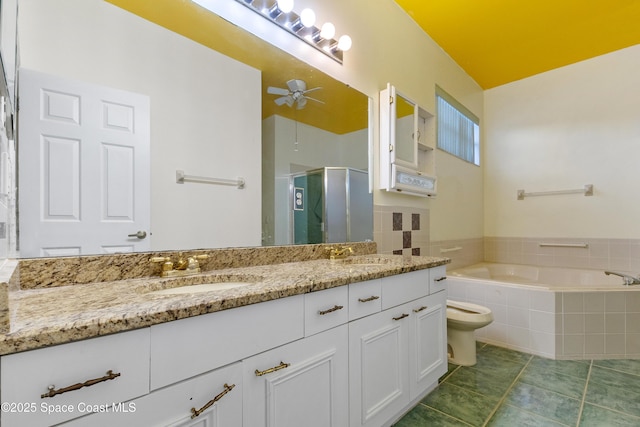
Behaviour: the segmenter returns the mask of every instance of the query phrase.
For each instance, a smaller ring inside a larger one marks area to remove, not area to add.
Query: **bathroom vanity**
[[[317,259],[320,251],[314,251],[316,258],[286,263],[207,269],[215,259],[228,259],[220,252],[203,264],[204,273],[182,278],[151,277],[9,291],[9,307],[16,320],[0,341],[0,396],[4,406],[0,418],[2,426],[46,426],[61,423],[70,426],[156,425],[169,426],[387,426],[436,385],[439,377],[446,372],[446,258],[358,255],[339,260]],[[20,320],[20,316],[38,316],[38,302],[62,309],[57,321],[45,310],[42,319]],[[177,290],[218,281],[220,290],[184,293]]]

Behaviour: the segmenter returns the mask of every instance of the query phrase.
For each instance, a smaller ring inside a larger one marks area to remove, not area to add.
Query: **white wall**
[[[374,135],[374,172],[377,172],[379,143],[378,126],[379,92],[390,82],[427,111],[435,114],[435,88],[437,84],[480,118],[481,126],[483,122],[483,90],[392,0],[296,0],[295,10],[299,11],[306,7],[312,7],[319,23],[330,21],[336,25],[337,36],[347,32],[353,40],[353,48],[345,54],[342,66],[302,42],[291,44],[283,31],[273,31],[272,26],[265,26],[261,17],[255,30],[265,38],[324,72],[364,93],[373,99]],[[436,240],[483,237],[483,183],[482,172],[484,165],[480,167],[453,158],[438,149],[436,154],[439,194],[435,200],[374,190],[374,205],[403,206],[431,209],[431,239]],[[451,187],[456,191],[446,193]],[[376,175],[374,182],[380,182]]]
[[[261,144],[260,105],[261,87],[260,72],[100,0],[21,0],[19,18],[20,61],[22,67],[144,94],[151,97],[152,231],[152,250],[203,247],[250,246],[261,244]],[[232,179],[242,175],[247,182],[243,191],[232,187],[201,184],[175,184],[175,172],[178,168],[187,174]]]
[[[640,179],[637,175],[640,163],[640,45],[629,48],[485,91],[484,151],[485,163],[485,235],[504,237],[555,237],[640,238]],[[595,196],[565,195],[526,198],[522,201],[516,201],[516,190],[539,191],[581,188],[586,184],[593,184]]]

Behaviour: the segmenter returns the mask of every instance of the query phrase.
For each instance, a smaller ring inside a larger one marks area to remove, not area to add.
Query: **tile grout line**
[[[473,425],[463,420],[436,408],[420,402],[419,405],[421,405],[431,410],[439,413],[443,415],[448,418],[450,418],[457,421],[462,423],[468,426],[473,427]]]
[[[640,416],[614,408],[601,405],[593,402],[588,402],[593,406],[612,412],[626,416],[628,416],[640,419]],[[609,367],[601,366],[597,364],[598,360],[592,360],[592,366],[600,369],[609,370],[626,375],[639,376],[634,373],[626,371],[620,369],[616,369]],[[584,400],[586,404],[586,390]]]
[[[593,360],[591,360],[589,365],[589,369],[584,389],[580,407],[578,415],[578,418],[576,422],[576,427],[580,425],[580,423],[582,416],[587,393],[592,370],[593,366]]]
[[[533,358],[533,355],[530,355],[529,359],[525,365],[522,368],[518,374],[500,399],[497,404],[493,409],[481,427],[486,427],[492,418],[499,409],[504,403],[509,393],[513,388],[518,380],[529,365]]]

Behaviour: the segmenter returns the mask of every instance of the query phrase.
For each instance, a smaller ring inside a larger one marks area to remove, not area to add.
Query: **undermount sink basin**
[[[393,263],[394,260],[388,258],[372,255],[367,256],[360,256],[350,257],[336,261],[342,264],[346,265],[369,266],[377,266],[389,264]]]
[[[252,282],[222,282],[218,283],[212,283],[193,285],[187,285],[155,291],[151,292],[155,295],[172,294],[187,294],[225,290],[248,285]]]
[[[160,289],[148,291],[153,295],[164,295],[193,294],[226,290],[251,285],[263,280],[262,277],[243,275],[221,275],[203,279],[208,283],[181,283],[185,279],[175,282],[171,281],[163,284],[164,286]],[[198,281],[203,281],[202,278],[198,278]]]

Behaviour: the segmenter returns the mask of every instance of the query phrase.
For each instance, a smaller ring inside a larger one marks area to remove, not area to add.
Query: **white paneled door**
[[[31,257],[145,251],[150,249],[150,102],[148,96],[54,76],[21,68],[19,75],[18,159],[19,169],[19,248],[21,257]]]

